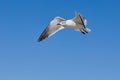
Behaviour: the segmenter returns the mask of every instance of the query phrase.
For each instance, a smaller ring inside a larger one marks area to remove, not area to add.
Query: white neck
[[[66,26],[68,27],[72,27],[76,26],[76,23],[72,20],[66,20]]]

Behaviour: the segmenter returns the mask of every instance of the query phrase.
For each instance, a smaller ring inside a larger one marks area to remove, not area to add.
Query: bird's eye
[[[66,23],[65,22],[61,22],[62,25]]]
[[[64,22],[60,22],[61,26],[63,23]]]

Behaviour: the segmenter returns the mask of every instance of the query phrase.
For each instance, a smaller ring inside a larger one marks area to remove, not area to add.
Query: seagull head
[[[65,26],[66,25],[66,21],[61,21],[63,22],[60,22],[56,25]]]

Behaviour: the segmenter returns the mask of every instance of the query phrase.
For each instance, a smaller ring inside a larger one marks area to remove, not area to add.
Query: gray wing
[[[83,25],[84,29],[87,23],[87,20],[84,18],[86,17],[84,17],[77,12],[76,11],[76,15],[74,19],[72,20],[76,23],[80,23],[79,24]]]
[[[81,25],[79,29],[83,34],[85,34],[91,31],[90,29],[86,27],[87,21],[84,17],[77,12],[76,11],[76,15],[74,19],[73,20],[74,22],[80,24]]]
[[[60,30],[64,28],[65,27],[63,27],[59,25],[56,25],[62,21],[64,21],[66,20],[60,17],[55,17],[50,23],[48,26],[47,28],[46,26],[46,28],[42,33],[38,39],[39,42],[45,39],[46,38],[51,36]]]

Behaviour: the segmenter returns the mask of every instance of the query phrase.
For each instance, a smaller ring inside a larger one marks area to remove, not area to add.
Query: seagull
[[[75,15],[76,16],[72,19],[66,20],[64,18],[58,17],[58,16],[53,19],[42,33],[39,37],[38,40],[38,42],[40,42],[47,38],[51,36],[57,32],[63,29],[68,28],[73,28],[76,30],[74,31],[79,31],[84,34],[85,34],[91,31],[90,29],[86,27],[87,23],[87,19],[86,21],[85,17],[83,17],[80,13],[76,12]]]

